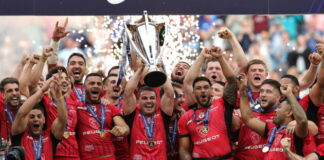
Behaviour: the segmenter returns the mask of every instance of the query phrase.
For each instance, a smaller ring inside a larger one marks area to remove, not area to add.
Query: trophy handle
[[[166,24],[165,23],[165,28],[164,41],[162,46],[161,51],[158,56],[155,60],[155,64],[159,64],[158,63],[160,60],[165,51],[166,46],[167,42],[165,41],[169,40],[165,37],[168,37],[169,33],[169,28],[167,27],[170,27]]]
[[[130,32],[127,27],[125,23],[124,24],[124,28],[127,36],[132,47],[133,48],[134,48],[137,53],[143,60],[146,64],[150,64],[149,63],[145,57],[137,47],[135,44],[135,43],[132,38],[133,38],[132,34]]]

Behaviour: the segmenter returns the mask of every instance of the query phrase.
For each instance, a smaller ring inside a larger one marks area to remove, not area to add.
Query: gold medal
[[[151,148],[153,148],[155,146],[155,142],[153,141],[148,141],[147,145]]]
[[[103,131],[100,132],[100,137],[103,138],[107,137],[106,136],[106,133]]]
[[[206,134],[207,134],[209,130],[208,126],[203,126],[202,128],[202,132]]]
[[[69,134],[66,130],[63,135],[63,136],[66,140],[69,136]]]

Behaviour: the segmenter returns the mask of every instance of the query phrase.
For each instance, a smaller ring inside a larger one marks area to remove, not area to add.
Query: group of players
[[[139,58],[133,62],[134,73],[127,83],[125,79],[117,86],[118,66],[112,68],[106,77],[98,73],[87,73],[87,60],[82,54],[74,53],[68,59],[67,67],[57,66],[59,41],[69,33],[66,29],[67,20],[63,26],[56,24],[53,34],[51,46],[44,48],[41,56],[34,55],[30,57],[24,55],[11,77],[4,78],[0,85],[1,92],[0,99],[1,137],[12,146],[24,146],[26,159],[47,160],[55,159],[60,160],[88,159],[107,160],[125,160],[130,159],[139,160],[194,159],[198,160],[209,159],[217,160],[226,159],[251,160],[267,159],[323,159],[324,153],[324,64],[324,43],[316,46],[318,53],[311,54],[309,58],[311,65],[303,77],[299,79],[291,75],[285,75],[279,81],[268,79],[267,67],[263,61],[256,59],[248,62],[240,45],[231,31],[226,28],[219,32],[219,37],[229,41],[233,49],[234,56],[238,64],[238,68],[234,71],[225,58],[219,47],[204,48],[191,67],[187,62],[178,62],[172,71],[171,75],[161,87],[153,88],[145,85],[143,79],[147,71],[147,66]],[[303,97],[299,97],[299,91],[310,88],[309,94]],[[48,70],[45,80],[42,78],[43,68],[47,62]],[[202,77],[202,67],[206,63],[206,71]]]

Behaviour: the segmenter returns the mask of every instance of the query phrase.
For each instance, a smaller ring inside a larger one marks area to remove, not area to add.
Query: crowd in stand
[[[167,79],[160,87],[151,87],[145,84],[144,79],[149,67],[132,50],[133,58],[130,64],[134,72],[129,80],[119,75],[121,66],[114,66],[106,74],[102,72],[91,72],[88,66],[88,55],[77,49],[67,56],[60,48],[60,42],[69,39],[68,20],[63,24],[55,23],[49,46],[44,46],[41,55],[22,55],[20,61],[11,74],[1,80],[0,108],[1,134],[2,140],[8,143],[8,147],[19,146],[24,147],[26,159],[47,160],[55,159],[60,160],[96,159],[101,160],[153,160],[194,159],[198,160],[209,159],[217,160],[226,159],[248,160],[271,159],[324,159],[324,45],[319,22],[320,16],[314,15],[308,16],[307,28],[300,28],[303,16],[268,16],[201,16],[198,30],[203,46],[192,65],[185,61],[177,62]],[[59,60],[61,56],[66,56],[66,65]],[[162,65],[158,65],[159,71],[164,72]],[[277,77],[270,74],[278,70]],[[303,72],[303,76],[295,76]]]

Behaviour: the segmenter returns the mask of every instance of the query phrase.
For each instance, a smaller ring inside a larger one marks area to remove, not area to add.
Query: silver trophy
[[[138,23],[131,25],[125,25],[125,31],[129,41],[131,47],[145,63],[149,68],[149,72],[145,75],[144,80],[145,84],[151,87],[156,87],[160,86],[164,84],[167,78],[165,74],[158,69],[157,65],[161,58],[164,48],[165,41],[163,36],[165,32],[165,23],[156,23],[152,21],[148,18],[147,11],[144,11],[142,19]],[[162,45],[162,47],[159,46]]]

